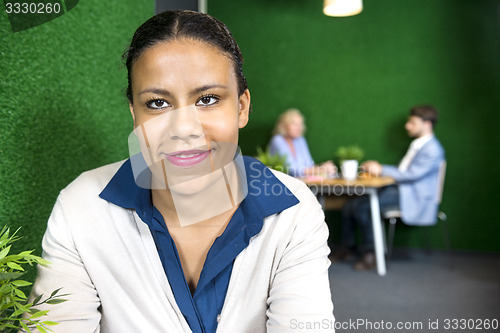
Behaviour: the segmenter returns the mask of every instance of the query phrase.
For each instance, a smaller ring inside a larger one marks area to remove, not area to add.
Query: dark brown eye
[[[196,104],[198,106],[211,106],[215,104],[219,101],[219,98],[217,96],[211,95],[207,95],[201,97]]]
[[[152,99],[154,100],[150,100],[146,105],[150,108],[157,109],[161,109],[169,106],[169,105],[165,100],[161,99]]]

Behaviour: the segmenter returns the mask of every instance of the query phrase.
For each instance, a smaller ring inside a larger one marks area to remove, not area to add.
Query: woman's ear
[[[247,89],[240,95],[239,100],[239,127],[240,129],[246,126],[248,122],[251,102],[250,93],[248,89]]]
[[[135,118],[134,109],[132,103],[129,102],[129,108],[133,119],[134,127],[135,129],[136,125],[135,122]]]

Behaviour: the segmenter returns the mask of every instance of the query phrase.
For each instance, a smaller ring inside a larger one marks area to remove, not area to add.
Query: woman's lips
[[[210,150],[190,150],[188,151],[181,151],[167,154],[166,159],[171,163],[176,166],[183,167],[190,167],[195,165],[201,162],[207,158],[210,154]]]

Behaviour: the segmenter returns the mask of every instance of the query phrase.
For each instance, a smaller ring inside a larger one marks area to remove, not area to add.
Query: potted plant
[[[280,171],[285,173],[289,173],[287,171],[287,166],[288,168],[286,157],[278,154],[272,155],[269,150],[269,148],[268,148],[264,151],[259,147],[257,147],[257,154],[256,158],[269,168]]]
[[[353,180],[357,179],[358,171],[359,161],[363,158],[364,154],[363,150],[356,145],[351,145],[349,146],[343,146],[339,147],[336,153],[336,156],[341,166],[342,175],[344,179],[349,180]]]
[[[36,306],[43,304],[57,304],[66,301],[60,297],[67,296],[59,294],[60,289],[55,290],[48,298],[42,300],[43,295],[41,295],[29,303],[27,296],[21,289],[30,285],[33,283],[20,279],[26,272],[22,265],[29,265],[38,264],[46,266],[49,262],[31,253],[34,251],[24,251],[14,255],[10,253],[12,244],[21,238],[17,235],[18,230],[10,235],[10,229],[5,225],[0,233],[0,332],[10,333],[11,332],[31,332],[30,327],[44,333],[51,331],[47,326],[57,325],[57,323],[52,321],[42,321],[41,318],[48,313],[48,310],[42,311],[36,309]]]

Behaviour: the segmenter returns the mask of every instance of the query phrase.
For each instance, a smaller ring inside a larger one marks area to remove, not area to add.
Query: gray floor
[[[330,277],[338,332],[500,332],[500,254],[485,254],[455,253],[451,260],[449,255],[436,252],[430,254],[419,251],[406,251],[400,250],[395,252],[386,277],[380,277],[373,271],[357,272],[352,267],[352,261],[333,264],[330,270]],[[486,330],[487,320],[497,319],[499,328]],[[407,327],[397,328],[398,323]],[[478,329],[481,323],[484,329]]]

